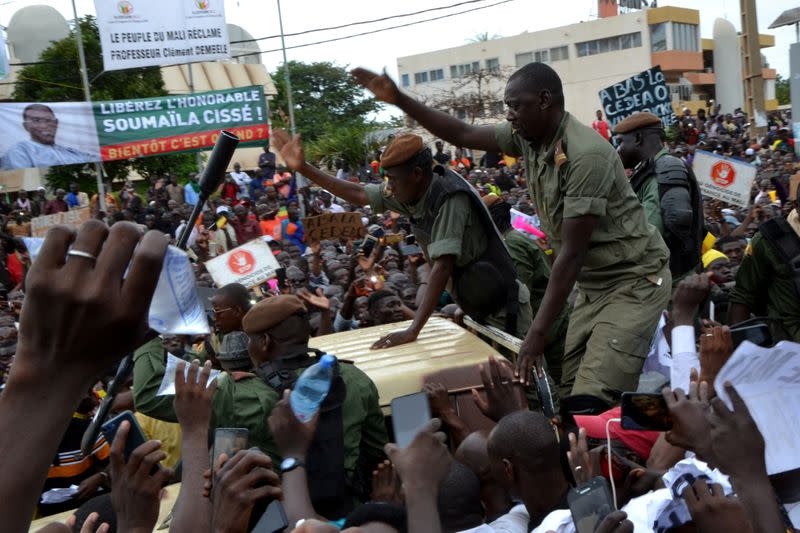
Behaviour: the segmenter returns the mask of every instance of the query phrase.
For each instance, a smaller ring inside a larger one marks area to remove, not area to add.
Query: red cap
[[[653,446],[661,433],[656,431],[623,430],[619,422],[613,422],[608,426],[611,438],[621,442],[632,451],[636,453],[644,460],[648,459]],[[578,427],[586,430],[587,437],[597,439],[606,439],[606,424],[608,420],[621,418],[621,407],[615,407],[598,415],[573,415]]]

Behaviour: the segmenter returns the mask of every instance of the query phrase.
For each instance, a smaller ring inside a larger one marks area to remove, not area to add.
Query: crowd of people
[[[4,202],[0,282],[7,305],[0,313],[0,449],[7,465],[0,488],[3,531],[25,531],[33,518],[77,509],[67,523],[50,523],[43,531],[150,531],[155,529],[163,487],[182,483],[168,526],[171,531],[252,531],[272,501],[281,501],[287,532],[575,532],[569,492],[604,477],[614,493],[595,530],[603,533],[641,531],[785,531],[794,527],[797,482],[767,476],[764,439],[735,387],[725,384],[733,410],[715,395],[715,378],[735,349],[730,329],[746,321],[764,322],[771,343],[800,340],[800,216],[791,179],[799,170],[786,114],[772,114],[767,134],[758,139],[743,112],[685,111],[669,131],[650,113],[635,114],[610,129],[600,111],[590,128],[566,112],[559,78],[548,66],[534,62],[513,74],[506,87],[507,122],[496,126],[472,126],[414,101],[387,77],[356,68],[355,80],[441,139],[428,146],[418,134],[398,133],[358,170],[339,164],[332,175],[306,161],[301,139],[276,129],[257,166],[247,173],[236,162],[197,220],[188,220],[200,198],[197,174],[155,176],[141,193],[133,182],[107,185],[103,203],[71,184],[69,190],[22,192]],[[348,361],[337,361],[331,390],[314,420],[302,424],[293,413],[288,394],[302,371],[318,360],[309,338],[397,322],[399,329],[373,340],[376,351],[415,341],[435,313],[463,325],[465,316],[521,340],[518,354],[486,360],[473,400],[491,424],[474,427],[458,412],[445,385],[425,384],[433,418],[404,449],[394,444],[371,378]],[[167,245],[185,232],[198,287],[213,288],[209,308],[210,336],[158,335],[144,325]],[[696,149],[756,165],[750,207],[739,208],[703,195],[691,169]],[[204,263],[256,238],[267,242],[280,266],[276,284],[215,286]],[[133,353],[133,373],[113,399],[112,414],[131,410],[148,440],[130,453],[125,442],[136,429],[125,421],[110,444],[101,433],[86,455],[80,442],[123,354]],[[619,418],[623,392],[661,392],[671,419],[670,431],[632,431],[608,424]],[[368,233],[363,239],[312,242],[305,237],[304,217],[357,211]],[[54,227],[31,263],[31,218],[86,207],[93,217],[77,231]],[[656,360],[653,338],[661,330],[675,353],[679,329],[692,372],[684,384]],[[246,428],[249,448],[209,458],[215,428]],[[542,414],[536,377],[551,382],[556,413],[551,419]],[[171,354],[179,359],[174,396],[159,393]],[[65,500],[43,497],[69,489]]]

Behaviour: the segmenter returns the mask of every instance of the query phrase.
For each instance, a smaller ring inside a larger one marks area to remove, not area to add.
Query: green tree
[[[467,42],[475,43],[482,42],[486,42],[495,39],[503,37],[498,34],[490,34],[487,32],[479,32],[472,37],[467,39]]]
[[[367,115],[380,109],[378,102],[365,94],[364,90],[354,82],[347,69],[332,62],[321,62],[309,63],[290,61],[288,64],[291,81],[295,120],[298,131],[306,141],[313,141],[339,128],[360,127],[368,123]],[[282,116],[276,116],[280,110],[288,115],[288,109],[284,69],[282,65],[271,75],[278,91],[276,98],[271,103],[273,110],[273,125],[288,129],[288,125]]]
[[[320,161],[323,165],[333,168],[336,160],[340,159],[344,162],[346,167],[353,169],[359,168],[381,143],[372,135],[376,130],[374,126],[364,125],[353,125],[349,126],[334,128],[327,131],[315,140],[306,144],[306,153],[311,161]]]
[[[790,79],[784,78],[778,73],[775,82],[775,91],[776,97],[779,105],[786,105],[791,103],[790,88]]]
[[[53,43],[41,53],[40,63],[26,66],[19,73],[14,92],[14,100],[26,102],[43,102],[84,101],[84,95],[80,72],[75,29],[69,36]],[[104,72],[98,28],[94,17],[86,16],[80,22],[92,99],[96,101],[132,98],[145,98],[165,95],[166,91],[159,67]],[[191,154],[178,154],[109,162],[102,164],[111,179],[123,179],[132,169],[146,177],[155,174],[162,174],[168,170],[182,177],[195,168],[195,157]],[[66,187],[70,182],[77,181],[85,191],[96,191],[93,165],[67,165],[51,168],[47,176],[48,183],[53,187]]]

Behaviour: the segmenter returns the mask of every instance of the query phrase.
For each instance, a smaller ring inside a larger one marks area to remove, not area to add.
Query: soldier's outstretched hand
[[[379,74],[363,68],[356,68],[351,71],[352,75],[359,84],[374,94],[377,99],[390,104],[397,104],[401,94],[396,84],[386,73]]]

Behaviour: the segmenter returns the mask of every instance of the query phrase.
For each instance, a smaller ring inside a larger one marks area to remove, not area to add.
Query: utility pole
[[[747,112],[752,126],[752,130],[758,139],[766,134],[767,125],[764,98],[764,82],[763,78],[755,0],[740,0],[741,15],[742,45],[744,56],[745,99]]]
[[[293,137],[296,133],[296,128],[294,114],[292,92],[290,74],[287,59],[282,20],[282,16],[280,0],[277,0],[278,13],[279,17],[279,26],[281,37],[281,43],[283,56],[285,76],[285,80],[287,95],[287,102],[289,114],[290,126],[290,130]]]
[[[193,76],[192,64],[188,62],[187,66],[188,72],[190,94],[195,92]],[[203,169],[202,166],[202,160],[200,152],[195,152],[195,156],[198,174],[202,174]]]
[[[75,0],[72,0],[73,15],[76,28],[76,38],[77,42],[81,77],[86,102],[91,106],[92,102],[89,86],[87,69],[82,38],[82,33],[76,7]],[[99,206],[101,211],[106,212],[105,192],[102,177],[102,168],[100,162],[95,162],[96,178]]]

